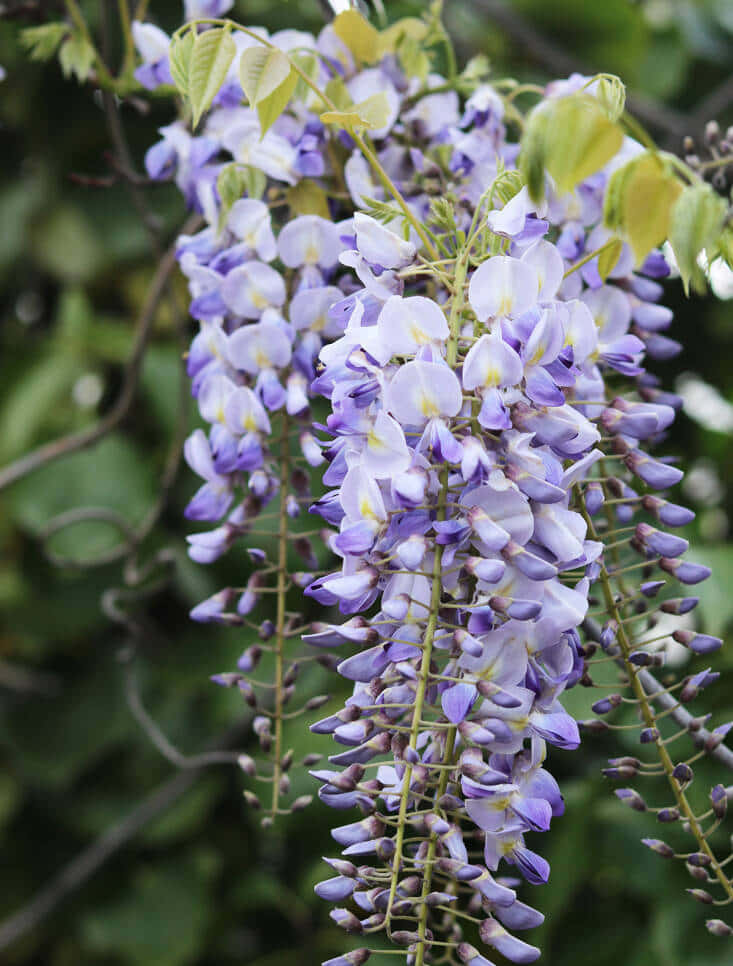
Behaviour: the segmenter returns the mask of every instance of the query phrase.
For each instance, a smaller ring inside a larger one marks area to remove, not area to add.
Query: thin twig
[[[70,895],[82,886],[113,856],[139,833],[146,825],[165,812],[195,784],[205,771],[203,767],[185,769],[162,784],[121,821],[107,829],[99,838],[75,857],[23,907],[0,924],[0,951],[4,950],[37,927]],[[216,744],[216,748],[227,748],[239,741],[245,732],[243,725],[239,724],[226,732]]]
[[[158,307],[165,293],[169,277],[176,265],[175,244],[170,247],[157,268],[138,319],[134,347],[125,369],[123,384],[116,402],[108,413],[95,424],[88,428],[42,445],[9,465],[0,471],[0,491],[29,474],[59,458],[92,446],[113,429],[125,418],[134,400],[146,347],[151,335]],[[182,227],[183,233],[189,233],[195,230],[201,222],[200,215],[194,215]]]
[[[238,752],[220,751],[213,751],[190,756],[184,754],[172,744],[143,705],[132,660],[125,662],[124,673],[125,697],[131,713],[153,744],[170,763],[184,770],[199,769],[219,764],[236,764],[239,757]]]

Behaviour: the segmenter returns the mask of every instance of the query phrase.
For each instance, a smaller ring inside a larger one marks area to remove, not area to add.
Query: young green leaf
[[[353,106],[352,110],[340,111],[329,111],[322,114],[319,119],[325,124],[333,124],[349,130],[362,129],[379,129],[385,125],[389,116],[389,105],[385,93],[378,93]]]
[[[68,24],[60,22],[54,22],[24,29],[20,35],[21,44],[29,51],[31,60],[45,61],[53,56],[61,42],[69,31]]]
[[[88,78],[95,59],[95,52],[88,40],[79,32],[74,32],[64,41],[59,53],[59,61],[65,78],[74,73],[81,84]]]
[[[189,78],[193,48],[196,36],[195,31],[189,30],[184,35],[176,37],[171,46],[169,56],[170,71],[175,85],[182,95],[189,96]]]
[[[617,121],[621,116],[625,108],[626,92],[625,85],[617,76],[604,76],[599,79],[597,89],[597,98],[608,118],[613,122]]]
[[[251,107],[255,107],[275,92],[289,77],[292,69],[289,59],[282,50],[256,46],[247,48],[242,52],[239,69],[240,82]]]
[[[291,99],[297,85],[298,75],[292,70],[285,80],[271,93],[257,104],[257,110],[262,137],[283,112]]]
[[[621,239],[617,238],[612,238],[602,248],[598,256],[598,273],[602,281],[605,281],[610,273],[617,264],[623,248],[623,243]]]
[[[233,204],[246,194],[246,176],[243,166],[235,162],[224,165],[218,175],[216,185],[220,200],[219,218],[221,227],[225,221]]]
[[[410,38],[419,43],[424,41],[429,30],[428,24],[424,21],[414,17],[406,17],[396,21],[379,33],[378,51],[379,57],[389,53],[394,53],[405,38]]]
[[[236,45],[227,28],[215,28],[198,34],[195,38],[190,56],[188,75],[188,94],[192,107],[194,128],[204,112],[208,109],[223,83],[236,53]]]
[[[544,131],[544,145],[547,170],[555,181],[560,194],[568,192],[590,175],[598,171],[617,153],[623,142],[623,130],[610,120],[596,98],[586,94],[575,94],[551,100],[542,107],[548,113]]]
[[[717,243],[722,230],[727,209],[725,200],[714,192],[709,185],[700,183],[686,187],[679,195],[671,212],[669,231],[669,239],[673,249],[685,290],[689,294],[690,281],[696,290],[704,289],[704,276],[697,263],[697,259],[701,252]]]
[[[648,152],[631,161],[630,171],[623,185],[623,196],[621,200],[621,227],[628,237],[638,265],[652,249],[666,240],[669,230],[671,209],[681,190],[681,184],[656,153]]]
[[[545,185],[544,181],[546,161],[546,131],[549,118],[545,105],[535,109],[529,114],[521,140],[521,152],[519,158],[519,170],[523,180],[527,185],[530,196],[533,201],[538,202],[543,198]]]
[[[349,9],[337,15],[333,22],[332,27],[338,37],[350,51],[358,63],[373,63],[379,55],[380,37],[379,33],[356,9]]]
[[[326,193],[313,180],[303,179],[298,184],[288,188],[286,192],[286,200],[294,215],[316,215],[328,219],[330,215]]]

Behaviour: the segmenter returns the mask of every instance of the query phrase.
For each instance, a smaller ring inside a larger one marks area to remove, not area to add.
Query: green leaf
[[[45,61],[53,56],[61,42],[69,31],[68,24],[60,22],[54,22],[24,29],[21,33],[20,38],[21,44],[29,51],[31,60]]]
[[[395,52],[406,37],[419,43],[423,42],[427,36],[429,28],[426,22],[415,17],[405,17],[396,21],[378,34],[378,56],[382,56]]]
[[[93,48],[86,38],[79,32],[74,32],[62,45],[59,55],[59,60],[64,76],[68,77],[74,73],[81,84],[88,78],[95,59],[95,53]]]
[[[351,52],[357,63],[372,63],[379,57],[380,41],[380,34],[356,9],[349,9],[337,15],[332,24],[333,31]]]
[[[672,207],[681,189],[680,183],[659,155],[653,152],[646,152],[633,159],[614,173],[610,181],[604,208],[604,217],[606,225],[614,230],[623,231],[631,244],[637,263],[641,262],[653,248],[666,240],[669,232]]]
[[[233,204],[246,194],[246,176],[244,167],[236,162],[232,162],[222,168],[217,178],[217,189],[221,202],[219,214],[220,228],[224,224]]]
[[[298,75],[292,70],[286,80],[268,96],[257,104],[257,111],[263,136],[280,116],[286,108],[293,95],[297,84]]]
[[[242,53],[239,68],[240,82],[251,107],[255,107],[269,97],[288,80],[292,70],[291,64],[287,55],[278,49],[267,48],[263,46],[246,47]]]
[[[389,105],[385,93],[378,93],[353,106],[353,110],[343,111],[329,111],[322,114],[320,118],[323,123],[336,125],[350,130],[359,129],[378,129],[384,126],[389,116]]]
[[[547,111],[543,106],[530,112],[521,140],[521,151],[519,159],[519,169],[523,180],[527,185],[530,196],[536,203],[544,197],[544,178],[546,163],[546,132],[549,120]]]
[[[170,71],[174,82],[178,90],[185,96],[189,96],[189,79],[193,49],[196,35],[194,30],[190,30],[181,36],[176,37],[171,46],[169,55]]]
[[[625,187],[623,202],[623,224],[638,264],[645,258],[652,249],[666,240],[669,229],[671,208],[681,189],[679,181],[670,174],[655,155],[650,154],[639,161]]]
[[[188,76],[188,94],[192,107],[194,128],[197,124],[203,112],[208,109],[223,83],[236,53],[236,45],[227,28],[208,30],[196,36],[190,56]]]
[[[623,246],[622,240],[618,238],[614,238],[604,245],[598,257],[598,271],[599,275],[604,282],[619,260]]]
[[[424,82],[429,74],[431,65],[429,56],[419,41],[409,36],[405,36],[398,46],[397,53],[399,61],[406,75],[417,78]]]
[[[690,281],[696,290],[704,290],[705,284],[704,276],[696,261],[700,253],[717,242],[722,231],[727,209],[725,200],[715,192],[708,184],[690,185],[682,191],[672,209],[669,230],[669,237],[679,268],[685,291],[689,292]]]
[[[559,192],[565,193],[570,191],[587,177],[601,169],[620,149],[624,137],[622,129],[610,120],[596,98],[585,94],[576,94],[546,102],[547,120],[543,134],[546,168],[555,181]]]
[[[297,184],[287,189],[286,194],[286,199],[293,213],[297,215],[315,214],[327,219],[330,217],[326,193],[313,180],[303,179]]]
[[[602,76],[598,82],[596,96],[607,116],[613,122],[617,121],[623,113],[625,108],[626,94],[625,84],[616,76]]]

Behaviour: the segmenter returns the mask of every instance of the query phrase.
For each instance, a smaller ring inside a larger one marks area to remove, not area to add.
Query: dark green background
[[[58,462],[0,494],[0,755],[0,917],[18,910],[67,862],[173,775],[174,769],[149,743],[125,706],[119,656],[126,631],[101,613],[101,594],[122,582],[120,565],[57,569],[44,560],[38,530],[56,513],[83,504],[112,507],[137,524],[152,504],[176,422],[180,350],[168,308],[160,310],[135,404],[121,427],[93,450]],[[116,397],[137,311],[154,268],[145,233],[122,185],[100,190],[73,184],[69,174],[107,175],[103,154],[109,143],[104,117],[90,90],[62,79],[57,65],[28,64],[17,47],[17,24],[0,24],[0,59],[9,74],[0,87],[3,182],[0,191],[0,395],[0,465],[41,442],[87,424]],[[224,767],[209,770],[163,817],[151,823],[24,939],[0,955],[0,963],[58,966],[171,966],[248,963],[257,966],[315,965],[345,945],[311,887],[325,873],[319,856],[332,853],[328,823],[343,820],[317,805],[265,833],[244,807],[240,772]],[[702,927],[706,911],[684,896],[687,875],[640,847],[639,837],[657,834],[652,820],[626,810],[614,799],[599,772],[612,743],[588,738],[576,754],[556,753],[551,766],[562,779],[569,809],[539,845],[553,864],[551,884],[527,892],[550,920],[536,936],[551,966],[717,966],[733,962],[729,941],[712,939]],[[130,606],[144,628],[136,668],[145,702],[165,732],[187,754],[199,752],[243,717],[240,698],[209,685],[208,674],[231,667],[246,642],[246,633],[189,623],[190,605],[227,583],[239,582],[247,565],[240,551],[212,569],[186,560],[182,509],[197,484],[185,468],[157,525],[140,551],[143,562],[167,546],[175,558],[175,570],[158,592]],[[728,1],[520,0],[507,6],[578,63],[620,74],[631,88],[688,113],[733,70],[733,5]],[[733,500],[731,439],[681,417],[671,446],[696,470],[697,485],[684,494],[701,514],[690,534],[698,559],[714,562],[716,575],[703,589],[706,627],[720,634],[733,619],[733,552],[727,543]],[[669,387],[681,371],[695,372],[733,402],[733,321],[729,304],[707,299],[682,300],[678,283],[669,284],[668,300],[678,311],[672,334],[686,345],[682,358],[656,367]],[[483,50],[501,75],[542,81],[553,74],[535,51],[494,25],[479,2],[447,0],[447,19],[463,58]],[[240,2],[234,11],[245,23],[317,29],[321,18],[315,2]],[[125,104],[121,111],[138,167],[157,127],[172,119],[171,104],[155,103],[147,114]],[[110,546],[110,528],[87,524],[58,536],[56,552],[91,555]],[[167,242],[185,217],[178,193],[169,186],[144,189]],[[733,711],[733,656],[726,650],[716,660],[722,682],[705,698],[718,723]],[[90,374],[102,380],[102,399],[91,409],[78,404],[79,379]],[[178,2],[153,0],[151,14],[168,29],[180,22]],[[287,740],[299,753],[330,748],[295,727]],[[579,689],[569,700],[578,716],[588,715],[589,693]],[[390,17],[420,12],[421,3],[387,3]],[[315,790],[303,775],[296,782],[298,793]],[[679,138],[659,131],[668,147],[679,147]]]

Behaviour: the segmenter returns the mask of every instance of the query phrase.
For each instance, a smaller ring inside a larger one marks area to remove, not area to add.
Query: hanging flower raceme
[[[490,966],[492,950],[517,963],[532,962],[540,950],[514,935],[543,921],[518,893],[523,882],[546,883],[550,865],[525,839],[563,813],[563,798],[548,768],[548,752],[576,749],[581,732],[608,730],[629,696],[641,717],[640,743],[657,756],[651,761],[626,755],[611,762],[609,778],[663,775],[674,799],[648,810],[693,835],[695,852],[684,853],[691,874],[733,900],[733,887],[709,842],[726,809],[724,786],[713,787],[706,812],[690,803],[693,758],[673,759],[673,743],[686,732],[708,752],[720,746],[727,727],[710,732],[683,707],[716,678],[710,669],[694,672],[677,685],[658,683],[651,670],[663,664],[669,635],[692,654],[707,655],[721,643],[688,623],[695,598],[666,596],[667,579],[696,584],[708,570],[683,559],[688,543],[673,531],[692,516],[663,493],[682,476],[673,462],[650,454],[671,424],[678,404],[645,369],[646,359],[670,359],[681,347],[665,335],[672,313],[658,304],[669,265],[659,249],[669,222],[641,230],[629,217],[635,177],[689,206],[688,222],[723,225],[715,200],[695,185],[683,189],[673,167],[626,136],[618,124],[623,90],[605,75],[556,82],[525,120],[521,146],[506,138],[518,108],[475,69],[450,80],[414,64],[394,32],[377,36],[352,11],[318,36],[196,26],[177,32],[166,69],[159,35],[140,35],[150,85],[163,83],[168,68],[198,115],[209,109],[202,135],[171,124],[146,159],[151,177],[172,177],[210,225],[178,246],[200,328],[187,362],[206,431],[197,429],[185,448],[190,465],[204,480],[186,515],[217,526],[190,538],[193,559],[208,563],[243,538],[256,565],[244,587],[224,590],[193,610],[194,619],[241,624],[261,635],[220,683],[238,686],[256,712],[253,729],[272,758],[273,815],[288,784],[281,721],[297,672],[285,643],[303,635],[320,659],[353,685],[345,705],[311,726],[343,746],[316,775],[322,801],[337,810],[361,810],[332,832],[344,854],[328,861],[334,873],[315,890],[336,905],[332,919],[350,933],[386,932],[414,966],[434,961]],[[564,710],[563,694],[578,683],[593,688],[594,654],[619,667],[619,681],[592,705],[598,718],[578,723]],[[219,88],[191,91],[184,61],[216,43],[221,48]],[[306,627],[285,604],[292,584],[342,619]],[[268,707],[249,675],[269,647],[275,655],[275,703]],[[277,560],[250,543],[275,509]],[[323,463],[326,494],[312,502],[306,468]],[[341,567],[319,573],[316,537],[325,540]],[[326,424],[314,430],[309,404],[319,394],[331,404]],[[254,621],[254,607],[270,592],[276,597],[276,620]],[[310,502],[325,524],[309,534],[296,522]],[[330,962],[330,966],[364,963],[371,955],[368,943]],[[683,276],[695,282],[695,260],[677,239]],[[648,809],[643,796],[627,786],[617,796],[639,811]],[[292,573],[287,550],[291,540],[311,573]],[[684,619],[676,629],[649,635],[660,615]],[[677,850],[652,838],[646,843],[665,856]],[[698,885],[691,893],[702,902],[718,901]],[[664,719],[675,721],[682,731],[665,735]]]
[[[312,726],[348,747],[330,760],[342,770],[319,770],[322,800],[339,809],[359,805],[368,817],[334,832],[346,860],[377,855],[378,867],[358,866],[317,888],[327,898],[352,897],[360,911],[361,929],[386,928],[420,963],[439,936],[459,949],[460,915],[481,915],[484,940],[520,963],[540,953],[506,932],[541,922],[541,916],[521,904],[511,884],[493,878],[510,867],[532,884],[547,881],[550,867],[525,842],[526,832],[546,830],[564,808],[557,784],[544,767],[547,744],[570,750],[580,743],[576,722],[563,710],[559,696],[583,673],[576,630],[586,615],[588,582],[581,574],[598,556],[600,545],[587,539],[586,522],[568,506],[573,484],[586,476],[599,458],[599,431],[562,396],[575,375],[562,362],[568,306],[556,298],[565,266],[554,245],[534,239],[511,254],[498,254],[468,272],[469,248],[456,255],[452,288],[435,297],[405,294],[399,273],[415,265],[416,249],[371,218],[355,215],[355,251],[342,257],[368,282],[354,300],[344,336],[321,351],[322,370],[316,385],[331,397],[328,484],[338,487],[312,508],[340,524],[331,548],[344,559],[340,571],[315,580],[305,593],[349,616],[345,624],[320,627],[308,640],[325,648],[356,640],[363,647],[337,667],[356,687],[344,710]],[[350,913],[335,911],[336,922],[356,929]]]

